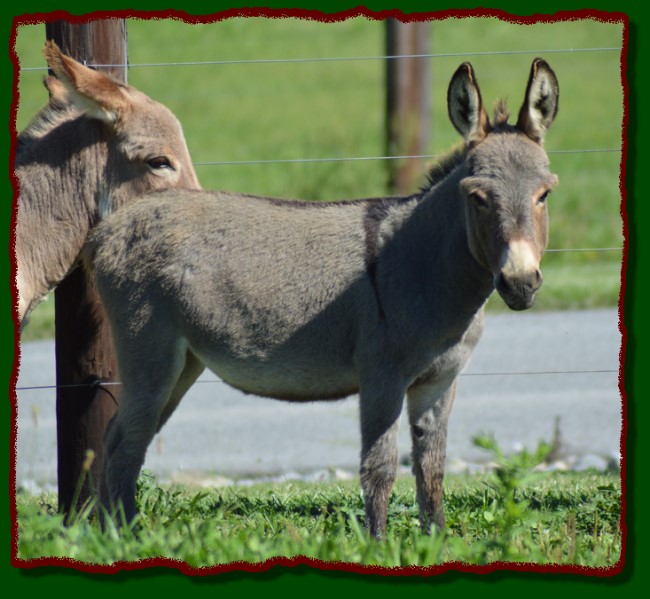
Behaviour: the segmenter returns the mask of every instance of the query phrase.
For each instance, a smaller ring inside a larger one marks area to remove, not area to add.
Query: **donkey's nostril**
[[[541,287],[543,280],[542,272],[538,269],[535,270],[525,275],[513,276],[509,276],[504,273],[500,273],[497,282],[497,288],[507,293],[524,294],[530,294],[534,293]]]

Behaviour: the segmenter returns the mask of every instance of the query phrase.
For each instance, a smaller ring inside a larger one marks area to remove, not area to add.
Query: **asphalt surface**
[[[450,421],[448,445],[448,465],[484,463],[490,456],[472,444],[474,434],[491,433],[505,451],[535,447],[540,439],[552,439],[555,419],[559,420],[565,454],[573,458],[597,456],[618,458],[621,443],[622,403],[618,384],[621,338],[616,310],[546,313],[526,312],[487,316],[484,335],[461,379]],[[286,403],[245,395],[218,381],[217,377],[206,370],[149,448],[145,466],[162,480],[182,480],[216,475],[235,479],[276,475],[294,476],[335,469],[357,473],[360,447],[357,397],[336,402]],[[47,386],[55,385],[54,342],[24,343],[17,389],[18,425],[16,473],[17,485],[36,490],[56,486],[56,445],[55,390]],[[409,432],[403,416],[400,434],[400,453],[406,457],[410,452]]]

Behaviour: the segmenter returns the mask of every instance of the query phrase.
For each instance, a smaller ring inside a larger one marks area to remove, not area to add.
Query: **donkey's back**
[[[405,220],[418,204],[418,199],[374,199],[327,203],[298,202],[223,193],[176,190],[156,193],[141,199],[123,215],[117,214],[97,229],[91,244],[96,281],[112,321],[116,345],[126,354],[144,338],[158,353],[170,337],[179,356],[188,352],[231,384],[247,392],[283,399],[319,399],[344,397],[359,390],[359,365],[368,346],[376,347],[389,306],[381,304],[378,275],[369,262],[377,258],[390,231],[373,230],[373,213],[382,212],[384,223]],[[398,271],[410,269],[406,251],[396,257]],[[409,290],[402,288],[402,298],[406,303]]]

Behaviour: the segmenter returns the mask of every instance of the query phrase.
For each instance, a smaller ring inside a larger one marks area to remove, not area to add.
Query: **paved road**
[[[460,460],[472,463],[484,462],[488,456],[470,443],[473,434],[491,432],[506,451],[523,446],[534,448],[540,439],[551,440],[555,417],[559,415],[566,451],[575,456],[619,454],[621,427],[621,401],[618,386],[618,372],[621,343],[616,310],[552,313],[511,313],[487,317],[485,334],[461,380],[450,423],[448,461],[451,465]],[[149,449],[145,466],[162,479],[190,477],[207,473],[237,478],[293,472],[304,473],[333,467],[356,472],[360,445],[356,397],[337,402],[317,402],[304,405],[283,403],[244,395],[217,381],[213,373],[205,372]],[[17,484],[45,487],[56,485],[55,394],[53,389],[37,390],[21,389],[55,382],[53,342],[34,342],[22,347],[22,362],[18,384]],[[400,451],[407,456],[410,448],[407,426],[401,426]],[[493,374],[543,372],[544,374]]]

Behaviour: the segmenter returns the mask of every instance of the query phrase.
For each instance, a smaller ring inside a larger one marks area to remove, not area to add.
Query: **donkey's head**
[[[47,82],[52,101],[69,101],[89,118],[104,123],[110,136],[114,141],[114,159],[116,163],[109,166],[109,174],[113,184],[124,184],[130,194],[166,187],[179,187],[200,188],[179,121],[169,109],[132,87],[120,83],[103,73],[90,69],[62,53],[55,43],[50,41],[45,46],[44,53],[49,66],[58,79]],[[117,190],[112,188],[113,201],[119,203],[120,199],[115,197]]]
[[[555,74],[545,61],[536,58],[533,62],[523,104],[515,127],[507,123],[508,114],[503,102],[497,102],[493,125],[483,106],[479,89],[472,67],[468,62],[461,65],[452,78],[448,92],[448,108],[451,121],[464,138],[467,149],[466,171],[460,182],[460,188],[465,204],[469,247],[475,259],[492,273],[495,287],[507,305],[516,311],[531,307],[537,291],[543,282],[539,266],[548,238],[547,197],[559,180],[549,170],[549,160],[543,148],[544,135],[557,114],[559,89]]]
[[[200,188],[179,121],[170,110],[132,87],[117,82],[106,74],[90,69],[62,53],[55,43],[48,41],[43,52],[53,73],[45,80],[51,99],[17,139],[15,170],[20,188],[16,229],[16,256],[20,322],[74,267],[89,231],[104,215],[143,193],[158,189],[172,187]]]

